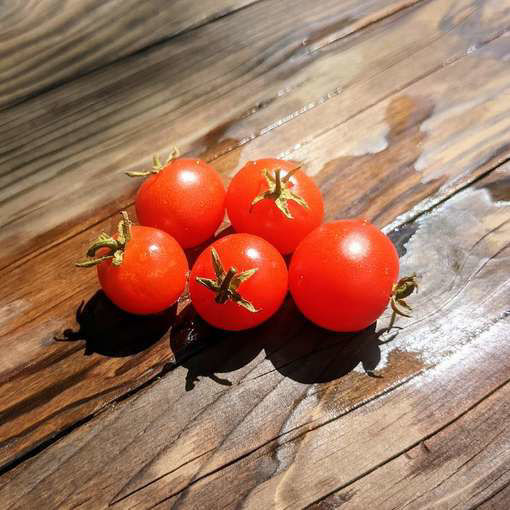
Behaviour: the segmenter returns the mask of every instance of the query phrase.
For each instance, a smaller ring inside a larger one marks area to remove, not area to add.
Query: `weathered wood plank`
[[[144,48],[153,45],[251,4],[256,0],[202,0],[198,2],[183,0],[151,0],[143,2],[136,0],[84,0],[70,2],[61,0],[44,0],[36,2],[4,2],[0,9],[0,109],[4,107],[57,85]]]
[[[379,225],[392,220],[415,202],[439,189],[441,196],[486,170],[504,156],[505,138],[490,136],[505,129],[507,118],[504,114],[509,105],[507,97],[499,92],[505,87],[508,63],[501,58],[508,47],[507,38],[498,38],[470,55],[411,85],[403,92],[390,97],[324,134],[320,143],[311,143],[307,158],[314,173],[313,153],[319,162],[325,153],[336,155],[343,150],[352,155],[332,164],[316,176],[326,196],[329,217],[362,213],[374,219]],[[80,302],[93,294],[97,284],[91,273],[71,269],[72,262],[91,238],[114,224],[114,220],[109,220],[3,272],[0,287],[3,305],[1,331],[4,338],[5,353],[0,362],[0,396],[6,416],[11,416],[0,427],[0,459],[4,463],[66,427],[101,408],[106,403],[155,376],[173,356],[166,336],[142,353],[131,357],[106,358],[99,353],[85,358],[79,345],[55,343],[52,339],[73,324],[73,317]],[[351,131],[362,136],[363,132],[383,133],[387,145],[374,155],[352,156],[359,142],[354,136],[347,136]],[[436,160],[427,160],[418,173],[415,166],[425,146],[435,154],[447,139],[449,159],[438,166]],[[479,122],[479,142],[476,150],[466,149],[473,135],[473,118]],[[220,166],[225,172],[234,166],[224,157]],[[459,80],[463,80],[464,87],[452,87]],[[108,317],[113,328],[119,319]],[[376,215],[374,202],[384,214]],[[500,59],[486,57],[493,54],[500,55]],[[267,150],[271,149],[271,139],[267,139]],[[283,137],[278,143],[292,142]],[[423,55],[431,55],[430,47]],[[345,144],[337,143],[345,136]],[[318,127],[317,118],[311,123]]]
[[[4,209],[0,239],[4,248],[0,260],[2,267],[30,250],[66,237],[112,214],[130,200],[137,183],[126,179],[121,171],[147,164],[149,153],[177,142],[185,151],[205,152],[209,159],[228,150],[228,154],[218,165],[222,171],[231,171],[238,161],[264,153],[289,153],[293,147],[303,147],[294,155],[302,157],[306,146],[320,134],[334,129],[359,112],[462,57],[466,57],[465,74],[482,64],[484,78],[461,91],[476,111],[477,88],[486,86],[485,77],[494,73],[501,77],[507,65],[503,53],[488,54],[482,47],[510,25],[504,2],[479,3],[470,0],[421,2],[373,25],[369,22],[388,13],[388,1],[312,2],[313,0],[289,1],[257,4],[196,30],[192,37],[185,34],[143,55],[135,56],[5,112],[0,116],[2,148],[0,159],[5,174],[0,179],[0,203]],[[351,142],[337,143],[345,134],[341,129],[334,143],[339,148],[313,160],[314,172],[337,157],[363,154],[379,150],[385,139],[363,128]],[[453,110],[444,88],[436,92],[447,98],[429,106],[444,113],[443,122],[450,125],[462,110]],[[502,150],[503,141],[493,135],[477,142],[487,154]],[[470,155],[467,147],[444,162],[446,166]],[[386,130],[384,106],[371,121]],[[415,4],[414,0],[391,3],[394,9]],[[489,90],[485,92],[506,98],[502,90]],[[345,37],[358,26],[368,25],[366,29]],[[454,142],[452,151],[463,149]]]
[[[510,283],[508,272],[510,225],[510,163],[473,187],[461,192],[397,233],[401,243],[403,272],[418,272],[422,291],[414,301],[415,313],[391,342],[381,345],[371,328],[359,336],[332,335],[301,320],[290,304],[261,330],[242,335],[222,335],[214,346],[185,361],[158,383],[88,423],[5,475],[0,495],[15,508],[38,505],[69,507],[80,504],[86,509],[111,506],[145,508],[161,503],[161,507],[212,508],[296,508],[311,504],[409,450],[461,418],[510,381],[510,345],[508,339]]]
[[[446,508],[479,508],[479,505],[494,498],[510,484],[510,432],[507,422],[510,411],[510,384],[508,383],[447,427],[366,476],[311,506],[310,510],[332,510],[336,508],[351,510],[374,507],[384,509],[421,509],[429,507]],[[509,499],[505,504],[495,508],[507,508]]]
[[[486,500],[481,503],[477,508],[477,510],[498,510],[503,509],[507,507],[510,500],[510,482],[507,485],[503,487],[497,492],[488,496]]]

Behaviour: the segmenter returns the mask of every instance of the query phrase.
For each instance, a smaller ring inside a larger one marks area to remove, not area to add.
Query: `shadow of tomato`
[[[70,341],[85,340],[85,355],[96,353],[104,356],[115,357],[122,357],[140,353],[161,339],[175,321],[177,307],[174,306],[158,314],[142,316],[125,312],[114,305],[106,296],[100,289],[86,303],[82,302],[79,306],[76,313],[76,320],[79,326],[77,330],[70,329],[64,330],[62,338],[54,338],[58,341]]]

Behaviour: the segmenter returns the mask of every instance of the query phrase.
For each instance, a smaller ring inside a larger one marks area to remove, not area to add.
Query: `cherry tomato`
[[[121,309],[131,313],[145,315],[159,312],[166,309],[175,303],[183,292],[186,284],[186,276],[189,268],[185,254],[175,239],[165,232],[151,227],[139,226],[132,226],[124,212],[124,218],[119,224],[119,232],[112,236],[103,234],[91,245],[87,254],[90,258],[76,265],[83,267],[97,265],[98,276],[102,288],[110,300]]]
[[[248,234],[232,234],[217,240],[200,254],[192,269],[190,279],[190,291],[192,303],[200,316],[215,327],[228,330],[242,330],[256,326],[265,321],[277,311],[284,299],[288,289],[288,276],[286,264],[279,252],[262,238]]]
[[[228,188],[226,202],[228,216],[236,232],[245,232],[260,236],[272,244],[283,254],[291,253],[302,239],[322,222],[324,207],[319,187],[295,164],[287,161],[275,159],[263,159],[249,162],[234,176]]]
[[[198,159],[188,159],[184,158],[169,160],[168,164],[162,165],[156,157],[151,176],[144,181],[138,191],[135,204],[138,220],[143,225],[158,228],[167,232],[177,240],[183,248],[195,247],[212,237],[224,218],[225,214],[225,189],[219,174],[212,166]],[[145,175],[147,172],[132,172],[128,175]]]
[[[397,252],[392,242],[377,228],[364,220],[354,219],[337,221],[322,225],[307,236],[300,244],[293,255],[289,270],[289,283],[290,291],[298,307],[306,317],[318,325],[330,330],[342,332],[358,331],[370,325],[382,314],[392,297],[399,272],[399,261]]]

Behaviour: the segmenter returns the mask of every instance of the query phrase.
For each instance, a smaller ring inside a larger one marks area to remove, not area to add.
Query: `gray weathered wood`
[[[479,508],[479,504],[493,500],[494,508],[507,508],[509,499],[501,499],[498,507],[495,498],[503,498],[505,487],[510,486],[510,461],[508,454],[510,447],[510,431],[507,423],[510,412],[510,384],[506,383],[500,389],[477,404],[469,411],[438,432],[366,476],[311,506],[309,510],[320,510],[340,508],[347,510],[357,510],[365,508],[419,509],[428,508]]]
[[[22,1],[8,0],[0,5],[0,109],[73,79],[98,67],[104,66],[132,53],[161,42],[253,3],[257,0],[202,0],[198,1],[178,0],[75,0],[71,1],[57,0]]]

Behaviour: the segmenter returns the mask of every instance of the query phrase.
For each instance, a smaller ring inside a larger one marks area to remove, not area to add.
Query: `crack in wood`
[[[505,484],[495,492],[491,494],[484,499],[475,507],[476,509],[480,508],[486,503],[493,499],[502,492],[510,487],[510,482],[506,483],[508,484]],[[506,471],[510,471],[510,469]]]

